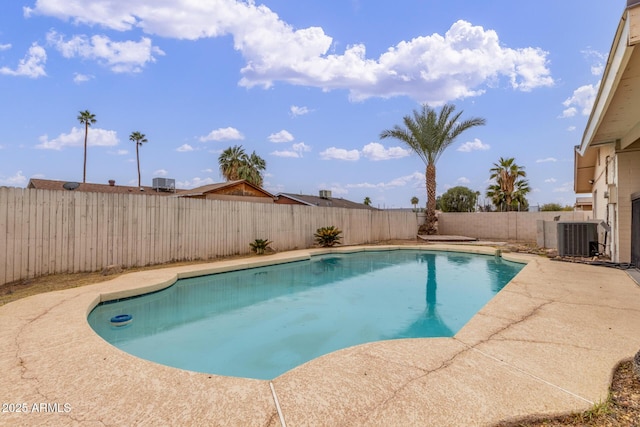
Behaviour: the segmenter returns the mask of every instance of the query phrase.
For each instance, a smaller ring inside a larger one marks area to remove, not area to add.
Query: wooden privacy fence
[[[416,215],[412,212],[357,209],[331,208],[183,198],[176,197],[58,191],[0,187],[0,284],[47,274],[97,271],[109,265],[128,267],[158,264],[174,261],[207,259],[250,252],[249,243],[258,238],[272,240],[274,249],[279,251],[311,247],[314,242],[313,233],[320,227],[333,225],[343,230],[343,245],[369,243],[386,240],[415,238],[418,225]]]

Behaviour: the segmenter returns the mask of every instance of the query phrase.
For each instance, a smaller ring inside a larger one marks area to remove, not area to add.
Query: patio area
[[[533,414],[552,414],[585,410],[606,399],[612,371],[618,362],[632,357],[640,348],[640,288],[623,270],[552,261],[543,257],[503,252],[504,259],[527,262],[526,267],[453,338],[415,339],[375,342],[331,353],[296,368],[271,381],[227,377],[184,371],[149,362],[120,351],[95,334],[85,319],[97,302],[159,290],[180,278],[236,269],[238,265],[257,266],[305,259],[326,249],[294,251],[265,256],[131,273],[98,284],[29,297],[0,307],[0,388],[3,392],[0,425],[203,425],[254,426],[347,425],[352,426],[393,425],[481,426]],[[494,254],[495,249],[489,247],[436,244],[414,248]],[[365,250],[382,250],[384,246],[371,246]],[[354,251],[352,246],[333,250]]]

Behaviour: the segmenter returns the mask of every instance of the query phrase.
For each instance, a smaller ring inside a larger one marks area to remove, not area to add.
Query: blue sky
[[[437,194],[459,184],[485,193],[492,164],[502,157],[513,157],[526,171],[533,191],[528,197],[532,205],[554,202],[573,205],[573,147],[579,144],[625,1],[542,0],[535,2],[424,0],[381,2],[358,0],[267,0],[263,2],[220,0],[11,0],[0,2],[0,185],[25,187],[31,177],[81,182],[84,130],[76,118],[80,110],[90,110],[98,119],[89,132],[87,182],[135,185],[137,181],[135,147],[128,137],[134,130],[145,134],[149,142],[139,149],[143,185],[150,185],[154,177],[173,178],[180,189],[222,181],[216,160],[222,149],[241,144],[248,153],[254,150],[268,162],[264,188],[271,192],[317,194],[320,189],[332,190],[333,195],[360,202],[368,196],[376,207],[409,207],[412,195],[425,204],[424,164],[397,141],[378,138],[381,131],[402,123],[402,117],[426,102],[435,108],[449,101],[467,117],[485,117],[487,125],[464,132],[437,162]]]

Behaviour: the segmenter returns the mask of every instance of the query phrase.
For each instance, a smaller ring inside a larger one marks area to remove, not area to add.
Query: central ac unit
[[[597,222],[559,222],[557,225],[558,251],[558,255],[563,256],[575,256],[588,257],[597,255],[598,251],[598,245]]]
[[[175,179],[157,177],[152,179],[152,188],[157,191],[166,191],[175,192]]]

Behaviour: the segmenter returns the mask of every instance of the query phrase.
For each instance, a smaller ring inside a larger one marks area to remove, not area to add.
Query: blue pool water
[[[452,336],[521,270],[524,265],[506,261],[499,257],[448,252],[430,252],[414,250],[395,250],[319,256],[310,260],[185,279],[162,291],[111,303],[100,304],[90,313],[88,320],[93,329],[108,342],[133,355],[163,364],[189,370],[224,375],[264,379],[271,379],[307,361],[339,349],[363,343],[389,339]],[[133,320],[125,326],[112,326],[110,318],[129,313]]]

